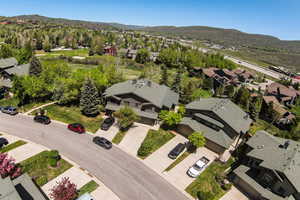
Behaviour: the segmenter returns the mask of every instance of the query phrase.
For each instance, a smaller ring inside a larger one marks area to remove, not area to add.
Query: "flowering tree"
[[[4,153],[0,153],[0,175],[3,179],[4,178],[8,177],[15,178],[21,175],[21,168],[16,166],[15,161],[15,159],[11,157],[8,157],[8,154]]]
[[[72,200],[76,199],[78,195],[77,191],[76,186],[75,184],[70,182],[69,178],[65,177],[59,182],[56,183],[58,184],[51,189],[50,197],[55,200]]]

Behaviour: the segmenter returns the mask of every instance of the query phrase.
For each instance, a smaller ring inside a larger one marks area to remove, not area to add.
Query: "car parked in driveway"
[[[102,137],[97,136],[93,138],[93,142],[98,145],[106,149],[111,149],[112,147],[112,143],[108,140],[107,139]]]
[[[205,168],[209,162],[210,160],[207,158],[203,156],[200,160],[199,160],[192,166],[191,166],[187,172],[188,175],[194,178],[195,178],[200,175],[200,174]]]
[[[101,130],[105,130],[106,131],[114,124],[115,120],[115,118],[111,117],[109,117],[105,119],[101,125]]]
[[[34,117],[34,121],[39,123],[47,125],[51,123],[51,121],[49,117],[44,115],[38,115]]]
[[[80,134],[85,133],[85,129],[83,125],[79,123],[72,123],[74,124],[69,124],[67,127],[68,129],[72,131]]]
[[[172,159],[176,159],[180,153],[184,151],[185,147],[185,144],[181,143],[178,144],[172,149],[168,155],[168,157]]]
[[[5,113],[10,115],[14,115],[18,114],[17,108],[12,106],[6,106],[1,109],[2,113]]]
[[[8,141],[6,138],[1,137],[0,140],[0,150],[3,146],[8,145],[9,142]]]

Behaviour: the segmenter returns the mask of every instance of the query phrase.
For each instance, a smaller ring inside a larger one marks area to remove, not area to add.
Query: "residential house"
[[[241,160],[241,165],[234,169],[231,175],[232,180],[235,185],[250,196],[253,200],[300,200],[300,143],[291,140],[275,137],[264,131],[259,131],[246,143],[245,150],[246,156]]]
[[[265,95],[271,96],[275,96],[279,102],[283,104],[288,106],[294,104],[296,99],[299,98],[300,94],[300,91],[298,91],[293,88],[287,87],[279,83],[275,82],[271,83],[266,89],[266,93]]]
[[[28,75],[29,73],[30,64],[28,64],[18,65],[18,61],[14,58],[8,58],[6,59],[0,59],[0,86],[3,86],[7,88],[11,88],[12,86],[12,79],[15,75],[16,76]]]
[[[126,54],[126,58],[130,59],[135,60],[137,54],[137,50],[129,49],[128,49]]]
[[[25,173],[17,178],[12,180],[8,177],[4,179],[3,180],[0,176],[0,200],[44,200],[48,199],[43,193],[39,187],[35,184],[29,176]]]
[[[228,150],[234,150],[237,144],[240,137],[246,133],[249,129],[252,122],[248,114],[244,112],[241,108],[228,99],[210,98],[192,102],[186,106],[186,112],[184,117],[181,122],[178,126],[178,132],[187,137],[194,132],[202,132],[206,139],[206,147],[213,151],[217,153],[222,157],[225,152],[228,153]]]
[[[146,124],[155,125],[158,121],[158,115],[161,110],[170,110],[174,109],[177,104],[179,99],[179,95],[171,90],[170,88],[164,85],[160,85],[149,80],[143,79],[137,80],[131,80],[116,84],[112,86],[105,91],[105,95],[107,103],[105,108],[107,113],[111,113],[118,110],[122,107],[127,106],[131,107],[141,118],[141,122]]]
[[[117,50],[115,46],[106,46],[104,49],[104,54],[107,55],[113,56],[117,56]]]

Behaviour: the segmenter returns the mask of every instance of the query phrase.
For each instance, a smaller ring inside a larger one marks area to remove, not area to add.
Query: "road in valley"
[[[68,131],[65,125],[59,123],[53,122],[49,125],[45,125],[34,123],[31,117],[23,115],[11,116],[0,113],[0,132],[6,133],[20,137],[45,146],[51,149],[57,149],[63,155],[74,161],[99,179],[117,195],[122,200],[184,200],[188,198],[164,179],[137,159],[120,150],[120,149],[114,146],[111,150],[105,150],[95,145],[92,141],[93,136],[88,134],[81,135]]]

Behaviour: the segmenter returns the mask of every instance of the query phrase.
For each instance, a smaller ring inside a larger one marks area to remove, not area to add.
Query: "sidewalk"
[[[14,159],[15,157],[16,163],[17,163],[21,162],[43,151],[47,150],[48,149],[40,145],[31,143],[32,142],[28,142],[28,143],[14,149],[8,152],[8,155],[13,157]]]
[[[24,113],[26,115],[27,115],[36,110],[43,108],[43,107],[47,107],[47,106],[55,104],[57,101],[53,101],[55,102],[51,102],[40,106],[32,109]]]

